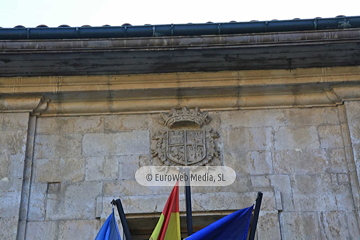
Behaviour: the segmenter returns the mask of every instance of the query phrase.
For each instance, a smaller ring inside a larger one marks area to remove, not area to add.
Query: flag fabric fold
[[[179,187],[177,183],[174,187],[166,203],[159,220],[149,240],[181,240],[180,230],[180,226],[179,205]]]
[[[121,239],[118,227],[116,222],[114,213],[114,209],[113,208],[112,212],[106,220],[99,231],[95,239],[96,240],[121,240]]]
[[[185,239],[192,240],[236,240],[246,240],[248,234],[251,216],[252,216],[252,212],[254,205],[250,206],[252,207],[241,209],[224,217],[217,221],[202,229],[188,237]]]

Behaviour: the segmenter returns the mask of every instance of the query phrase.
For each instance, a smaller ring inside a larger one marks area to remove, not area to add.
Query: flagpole
[[[186,214],[187,230],[188,236],[189,236],[193,234],[193,230],[192,213],[191,194],[190,177],[190,173],[189,168],[186,168],[186,175],[188,176],[186,181],[185,190],[186,208]]]
[[[116,205],[121,221],[123,229],[124,235],[125,233],[126,240],[132,240],[132,239],[128,225],[124,212],[122,204],[120,199],[116,199],[118,200],[113,200],[112,203],[114,205]]]
[[[249,240],[254,240],[255,236],[256,229],[259,215],[262,199],[263,194],[262,192],[258,192],[258,195],[256,200],[254,213],[253,218],[251,222],[251,223],[250,227],[251,225]]]

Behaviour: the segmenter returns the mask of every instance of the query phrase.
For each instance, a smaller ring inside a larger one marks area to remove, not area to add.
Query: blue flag
[[[95,239],[96,240],[121,240],[121,239],[118,227],[115,219],[114,210],[112,212],[106,220],[98,233]]]
[[[241,209],[229,215],[224,217],[217,221],[204,228],[193,234],[185,239],[192,240],[235,240],[246,240],[248,233],[252,212],[254,205],[250,206],[252,207]]]

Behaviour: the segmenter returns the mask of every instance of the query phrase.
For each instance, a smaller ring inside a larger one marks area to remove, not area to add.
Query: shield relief
[[[152,149],[152,155],[161,160],[166,165],[181,165],[185,166],[200,165],[206,165],[211,163],[209,162],[215,158],[218,159],[220,153],[216,150],[215,139],[219,135],[209,127],[205,125],[211,121],[211,120],[207,112],[202,112],[197,108],[194,110],[190,110],[185,107],[181,109],[171,109],[170,113],[161,113],[162,120],[159,122],[168,128],[166,129],[162,129],[155,134],[152,138],[156,143]],[[188,128],[188,125],[182,125],[184,122],[193,123],[193,128]]]
[[[167,130],[167,155],[170,160],[177,163],[181,165],[192,165],[201,162],[206,156],[206,147],[205,130]]]

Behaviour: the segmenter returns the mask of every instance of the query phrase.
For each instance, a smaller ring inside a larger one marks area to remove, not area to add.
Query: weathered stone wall
[[[274,189],[275,203],[273,210],[279,218],[272,217],[273,226],[269,225],[270,221],[263,217],[260,220],[259,239],[280,239],[279,235],[269,234],[269,230],[274,231],[274,226],[280,225],[282,239],[359,239],[359,229],[354,198],[359,193],[357,188],[352,189],[350,180],[348,164],[353,160],[348,158],[343,140],[346,129],[341,129],[341,122],[343,111],[333,107],[327,108],[297,108],[282,110],[238,111],[222,114],[222,135],[224,139],[224,154],[225,164],[232,167],[247,180],[248,185],[252,189]]]
[[[350,138],[349,140],[350,144],[346,145],[353,151],[354,165],[351,170],[351,171],[358,176],[357,177],[357,178],[360,183],[360,102],[358,101],[351,101],[345,103],[346,109],[347,119],[349,131]]]
[[[16,239],[18,228],[20,210],[23,184],[24,169],[26,150],[26,146],[28,127],[29,117],[29,113],[0,113],[0,239]]]
[[[234,168],[237,174],[236,183],[226,187],[192,187],[194,215],[215,210],[223,214],[251,205],[256,197],[257,191],[262,191],[264,196],[258,228],[258,239],[359,239],[359,150],[360,102],[353,101],[337,107],[298,108],[226,111],[210,111],[211,127],[219,133],[217,144],[221,157],[222,164]],[[166,187],[144,187],[135,182],[134,173],[139,167],[159,163],[151,155],[152,136],[159,127],[159,114],[135,114],[129,115],[76,116],[72,117],[40,117],[36,119],[32,167],[29,203],[21,210],[26,213],[27,226],[23,231],[26,239],[93,239],[104,220],[111,211],[110,201],[121,196],[126,213],[135,221],[146,217],[152,219],[161,211],[172,188]],[[19,214],[28,118],[27,114],[2,114],[1,148],[1,178],[9,181],[1,180],[1,229],[1,239],[15,239]],[[184,196],[181,191],[181,210],[185,210]],[[11,116],[11,125],[6,119]]]
[[[124,190],[132,185],[134,189],[144,195],[149,191],[142,192],[133,180],[128,183],[128,179],[134,179],[134,174],[139,165],[139,161],[149,158],[149,116],[134,116],[118,116],[64,117],[39,118],[37,122],[34,153],[34,180],[32,186],[32,195],[30,199],[28,231],[26,233],[26,239],[36,239],[40,236],[49,236],[45,239],[91,239],[95,237],[101,225],[99,217],[106,217],[111,209],[110,204],[111,199],[121,196],[135,195]],[[102,203],[106,206],[104,210],[106,214],[102,212]],[[112,196],[104,201],[104,196]]]
[[[211,125],[219,134],[218,145],[224,165],[234,168],[238,175],[235,183],[227,187],[193,187],[193,209],[195,213],[213,210],[222,211],[233,210],[251,205],[259,190],[265,192],[258,232],[259,239],[341,239],[346,238],[355,239],[360,237],[356,208],[357,189],[351,186],[359,179],[353,179],[349,167],[354,159],[347,157],[342,120],[347,118],[342,108],[324,107],[322,108],[303,108],[209,112],[213,119]],[[138,167],[152,164],[150,152],[151,136],[159,126],[157,114],[137,115],[91,116],[73,117],[50,117],[37,119],[34,149],[33,178],[32,178],[26,239],[37,239],[44,236],[48,239],[93,238],[101,225],[100,216],[103,220],[111,210],[109,203],[113,198],[122,197],[125,211],[130,214],[144,214],[160,212],[168,196],[170,189],[165,187],[143,187],[136,183],[134,174]],[[181,195],[181,205],[184,206],[184,196]]]

